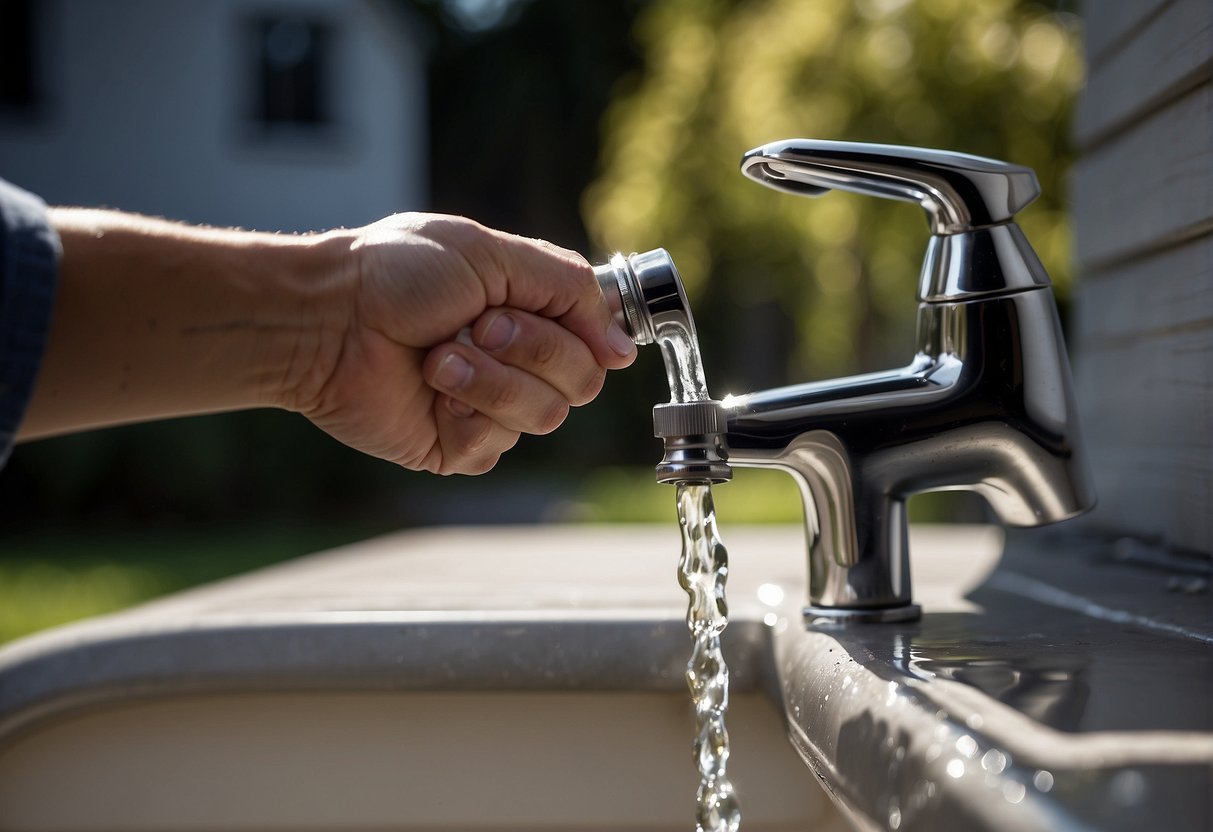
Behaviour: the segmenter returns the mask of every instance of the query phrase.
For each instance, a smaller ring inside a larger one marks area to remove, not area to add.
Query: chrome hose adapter
[[[727,461],[728,455],[724,440],[726,417],[722,403],[713,399],[680,403],[673,402],[656,405],[653,410],[654,435],[664,441],[664,456],[656,471],[657,481],[664,483],[721,483],[732,479],[732,468]]]
[[[657,249],[625,256],[617,252],[607,264],[595,267],[594,272],[613,317],[638,346],[655,343],[666,329],[674,327],[694,332],[685,291],[672,259],[665,249]]]
[[[718,483],[732,479],[724,438],[727,423],[722,403],[708,399],[692,316],[682,281],[670,255],[663,249],[625,256],[617,254],[594,271],[615,320],[638,345],[660,344],[674,401],[654,406],[654,435],[664,440],[665,450],[663,461],[657,467],[657,481],[668,483]]]

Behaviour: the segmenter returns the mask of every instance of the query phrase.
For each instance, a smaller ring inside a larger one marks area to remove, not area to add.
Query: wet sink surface
[[[1138,601],[1166,577],[1131,571],[1104,575],[1106,558],[1059,540],[1020,538],[1008,549],[997,569],[949,605],[943,597],[929,604],[921,621],[909,625],[791,628],[775,641],[781,688],[792,722],[792,736],[802,754],[835,788],[836,797],[869,822],[896,829],[1208,829],[1213,821],[1208,795],[1213,775],[1213,639],[1200,597],[1168,598],[1149,615],[1149,605],[1109,606],[1121,580],[1135,586]]]
[[[1158,650],[1158,636],[1130,625],[1108,622],[1020,598],[1010,601],[1000,590],[982,588],[969,596],[984,609],[981,615],[939,614],[926,616],[920,625],[900,633],[900,645],[890,640],[883,645],[886,659],[918,679],[951,679],[974,688],[1043,725],[1065,732],[1134,731],[1213,731],[1213,649],[1195,639],[1178,639],[1165,650]],[[874,639],[865,641],[866,648],[875,651],[883,648]]]

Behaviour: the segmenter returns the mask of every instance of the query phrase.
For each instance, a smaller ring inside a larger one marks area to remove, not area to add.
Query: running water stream
[[[727,552],[718,534],[710,484],[678,483],[677,504],[682,537],[682,552],[679,565],[679,583],[689,596],[687,623],[694,639],[694,646],[686,672],[698,729],[693,752],[701,776],[697,796],[696,828],[700,832],[736,832],[740,822],[740,811],[726,770],[731,748],[724,720],[728,707],[729,670],[721,651],[720,636],[729,621],[724,588],[728,570]]]
[[[689,599],[686,621],[695,643],[685,672],[696,719],[697,733],[693,748],[700,779],[697,795],[696,828],[699,832],[736,832],[740,824],[740,810],[726,770],[730,751],[725,719],[728,708],[729,671],[721,650],[720,637],[729,621],[725,590],[728,569],[728,555],[717,529],[711,487],[709,482],[678,482],[677,487],[677,508],[682,539],[678,578]],[[710,398],[694,333],[678,327],[658,333],[673,403],[701,402]]]

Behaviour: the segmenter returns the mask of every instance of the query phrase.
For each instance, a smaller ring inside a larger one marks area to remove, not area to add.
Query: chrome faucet
[[[958,153],[909,147],[791,139],[756,148],[743,156],[743,174],[778,190],[810,196],[841,190],[918,203],[926,210],[932,232],[920,280],[916,355],[903,369],[767,390],[697,407],[718,408],[722,415],[693,423],[724,427],[718,436],[666,437],[667,458],[659,468],[659,480],[706,478],[704,466],[670,464],[671,445],[714,450],[731,465],[777,468],[792,475],[803,495],[809,557],[809,601],[805,617],[849,621],[906,621],[921,615],[911,593],[906,504],[910,495],[935,490],[972,490],[984,496],[1005,524],[1032,527],[1066,519],[1092,508],[1095,500],[1081,445],[1066,351],[1048,276],[1013,217],[1040,194],[1036,178],[1029,168]],[[631,290],[643,309],[643,286]]]

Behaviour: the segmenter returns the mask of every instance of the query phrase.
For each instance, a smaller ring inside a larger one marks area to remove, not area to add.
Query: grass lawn
[[[53,531],[0,537],[0,643],[73,620],[114,611],[162,595],[366,537],[383,530],[364,527],[323,527],[261,524],[256,526],[225,527],[203,530],[121,530],[72,533]]]

